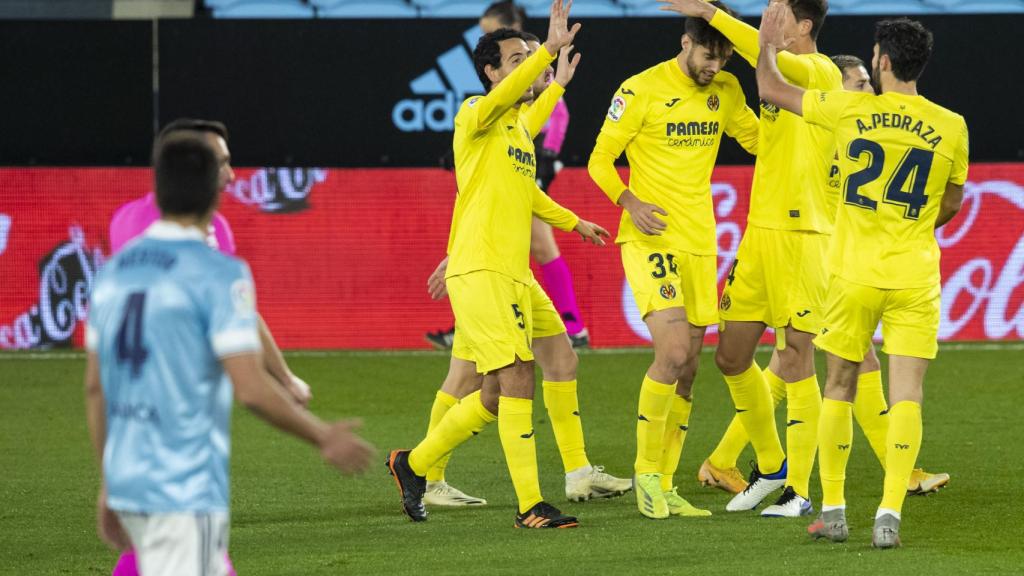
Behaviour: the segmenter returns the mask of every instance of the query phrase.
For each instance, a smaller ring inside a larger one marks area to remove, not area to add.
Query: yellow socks
[[[786,429],[788,468],[787,483],[798,495],[809,499],[809,483],[817,450],[818,431],[822,400],[816,376],[812,376],[801,381],[786,384],[787,394],[787,431]]]
[[[766,474],[773,474],[781,469],[785,457],[775,424],[771,395],[768,384],[756,363],[752,363],[749,369],[738,375],[724,377],[729,389],[738,414],[755,450],[760,470]]]
[[[498,422],[499,434],[512,482],[517,496],[520,513],[524,513],[542,500],[539,482],[532,414],[533,400],[501,396],[499,400],[499,411],[500,417]]]
[[[749,437],[738,415],[735,415],[718,445],[708,459],[711,465],[723,470],[736,467],[737,461],[743,450],[749,442]],[[763,374],[769,385],[775,407],[786,397],[786,383],[769,369],[764,369]]]
[[[423,476],[445,456],[462,443],[481,431],[489,423],[498,418],[486,409],[480,401],[480,391],[467,396],[453,406],[410,454],[409,459],[410,466],[415,473]]]
[[[672,406],[676,385],[675,383],[667,384],[659,383],[645,375],[640,393],[637,427],[637,454],[635,462],[635,473],[640,474],[660,473],[661,468],[660,464],[664,446],[665,424]]]
[[[819,459],[819,469],[823,493],[823,506],[836,507],[845,506],[844,486],[846,469],[852,445],[852,413],[853,407],[852,403],[826,398],[822,403],[818,436],[820,454]],[[904,493],[906,489],[906,478],[903,487]]]
[[[688,422],[692,407],[692,402],[676,394],[672,403],[670,411],[666,420],[663,444],[663,452],[660,464],[661,480],[661,487],[663,491],[670,491],[674,488],[673,483],[673,476],[677,469],[688,428]]]
[[[911,401],[903,401],[895,404],[889,411],[890,419],[886,445],[886,470],[883,496],[880,507],[900,513],[906,494],[906,488],[920,449],[923,431],[921,405]]]
[[[589,465],[585,449],[585,445],[578,403],[577,390],[577,382],[573,380],[568,382],[543,381],[543,393],[544,401],[562,460],[564,469],[566,473]]]
[[[880,462],[884,471],[886,464],[886,439],[889,427],[889,421],[888,408],[882,385],[881,371],[876,371],[860,374],[858,378],[857,391],[853,409],[855,417],[876,456]]]
[[[438,390],[431,410],[428,428],[428,433],[435,428],[441,421],[450,408],[454,406],[458,401],[455,397],[441,390]],[[426,478],[428,482],[443,481],[446,466],[451,456],[451,451],[442,457],[426,474]]]

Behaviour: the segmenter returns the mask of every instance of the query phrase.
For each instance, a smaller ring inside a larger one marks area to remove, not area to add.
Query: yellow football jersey
[[[446,278],[480,270],[488,270],[504,274],[522,283],[530,283],[529,258],[532,214],[560,229],[570,232],[579,221],[572,212],[558,205],[538,188],[535,180],[536,158],[531,134],[516,104],[532,82],[555,58],[542,46],[485,96],[475,96],[464,101],[455,119],[454,148],[458,195],[455,202],[448,246],[449,261]]]
[[[851,282],[884,289],[918,288],[933,285],[940,281],[940,251],[934,235],[934,226],[947,183],[962,184],[966,181],[968,166],[968,134],[965,118],[922,97],[890,92],[878,96],[857,92],[809,90],[803,96],[803,116],[807,122],[835,132],[843,184],[829,259],[831,272]]]
[[[681,71],[676,58],[657,65],[625,81],[614,96],[589,162],[590,176],[614,203],[627,187],[640,199],[663,208],[669,216],[658,216],[668,224],[661,236],[647,236],[637,229],[627,213],[623,211],[616,243],[641,240],[654,245],[699,255],[717,254],[716,225],[711,194],[710,180],[723,134],[730,135],[752,154],[758,150],[758,121],[752,110],[747,106],[743,92],[735,76],[723,70],[708,86],[700,86]],[[624,150],[630,166],[629,186],[622,181],[613,164]]]
[[[829,173],[834,155],[834,137],[829,131],[811,126],[798,116],[762,101],[760,112],[759,152],[755,167],[748,223],[766,228],[832,233],[836,196],[824,179]],[[816,53],[799,55],[781,51],[777,60],[780,70],[792,83],[807,89],[842,90],[842,73],[827,55]],[[758,30],[719,10],[711,21],[735,46],[737,52],[755,67],[759,53]]]

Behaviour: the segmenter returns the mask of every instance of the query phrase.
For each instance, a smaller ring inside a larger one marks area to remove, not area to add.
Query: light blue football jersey
[[[98,355],[106,408],[107,434],[102,464],[111,508],[119,511],[153,513],[228,511],[229,497],[230,416],[234,390],[220,365],[220,357],[260,351],[254,288],[250,271],[244,262],[208,247],[201,231],[160,220],[106,263],[98,276],[91,295],[86,340],[87,348]]]

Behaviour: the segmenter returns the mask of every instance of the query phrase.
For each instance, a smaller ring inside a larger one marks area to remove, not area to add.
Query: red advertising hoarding
[[[220,205],[234,231],[239,255],[249,261],[256,279],[259,307],[283,348],[409,349],[426,347],[423,333],[452,325],[452,315],[446,302],[431,302],[426,292],[426,279],[444,253],[455,190],[454,175],[439,169],[242,169]],[[96,271],[109,255],[108,225],[115,208],[151,190],[148,169],[0,169],[0,349],[22,349],[81,343],[81,324],[87,312],[87,295]],[[943,292],[941,340],[1003,340],[1024,338],[1024,164],[972,165],[962,213],[937,234],[943,250]],[[556,233],[563,254],[572,271],[584,320],[597,347],[643,344],[647,336],[625,284],[617,248],[585,246],[576,235]],[[750,167],[717,168],[713,177],[719,241],[719,279],[724,278],[744,228],[752,171]],[[590,181],[585,169],[565,169],[551,188],[556,200],[586,218],[615,230],[620,213]]]

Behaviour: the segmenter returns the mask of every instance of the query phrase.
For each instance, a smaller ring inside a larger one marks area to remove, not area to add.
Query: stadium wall
[[[182,115],[224,120],[233,132],[232,149],[236,164],[250,166],[435,167],[450,147],[452,117],[462,97],[481,89],[468,57],[478,34],[473,21],[440,19],[259,21],[186,19],[151,22],[0,22],[0,51],[7,56],[0,70],[0,108],[7,113],[0,145],[0,165],[146,166],[154,127]],[[972,161],[1024,161],[1024,115],[1020,114],[1017,95],[1024,91],[1024,77],[1014,72],[1014,56],[1006,52],[1008,39],[1018,38],[1024,15],[921,15],[936,36],[935,53],[920,86],[928,97],[965,115],[972,132]],[[624,79],[677,53],[682,25],[676,18],[589,18],[576,44],[585,57],[566,98],[573,116],[562,158],[569,165],[584,166],[614,90]],[[828,54],[851,53],[870,61],[875,17],[830,17],[821,36],[820,50]],[[740,78],[752,107],[757,108],[756,92],[750,67],[737,55],[727,68]],[[752,159],[727,139],[720,158],[724,165],[752,163]],[[531,19],[529,28],[543,32],[545,23]]]
[[[453,174],[440,169],[238,169],[238,179],[222,200],[221,210],[233,227],[240,255],[250,262],[256,279],[259,308],[284,348],[416,349],[426,347],[423,333],[452,325],[448,303],[429,300],[425,281],[444,254],[455,187]],[[109,257],[107,226],[116,207],[150,190],[151,172],[140,168],[0,168],[0,349],[16,349],[80,345],[87,297],[98,267]],[[972,164],[962,212],[937,235],[943,248],[943,296],[941,340],[1015,340],[1024,338],[1024,164]],[[596,347],[642,345],[646,337],[625,283],[617,248],[585,246],[576,236],[559,234],[559,243],[574,276],[584,318]],[[719,280],[726,275],[745,223],[752,170],[748,166],[718,168],[713,177],[719,241]],[[615,231],[620,213],[591,182],[584,168],[568,168],[557,178],[552,191],[555,198],[580,214]]]

